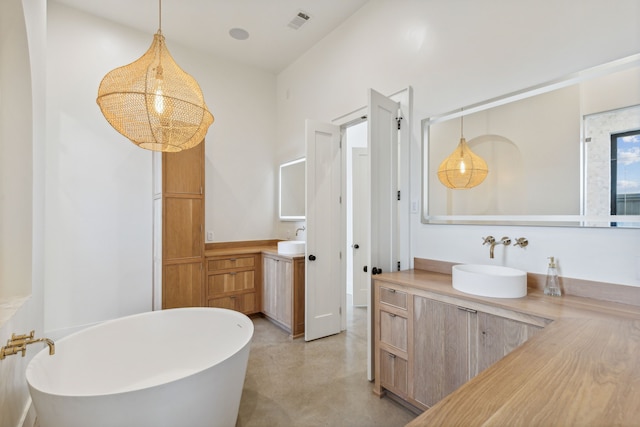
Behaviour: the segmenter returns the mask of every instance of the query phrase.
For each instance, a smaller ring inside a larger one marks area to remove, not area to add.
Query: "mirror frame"
[[[278,194],[278,209],[279,219],[282,221],[302,221],[306,220],[306,215],[282,215],[282,180],[283,168],[295,165],[299,163],[305,163],[305,173],[304,178],[306,181],[306,157],[301,158],[284,163],[279,166]],[[305,205],[305,212],[306,210],[306,194],[303,194]],[[306,193],[306,183],[304,187]]]
[[[624,215],[592,216],[584,215],[584,207],[582,201],[580,207],[581,215],[429,215],[428,185],[429,169],[428,154],[429,142],[428,138],[430,125],[453,119],[541,94],[582,82],[589,79],[640,66],[640,54],[636,54],[538,85],[457,109],[446,113],[422,119],[421,124],[422,173],[421,188],[422,201],[421,218],[422,224],[482,225],[545,226],[578,227],[603,227],[640,228],[640,215]],[[584,183],[584,159],[581,159],[580,181]],[[583,136],[582,116],[580,127],[581,141]],[[584,192],[582,183],[580,192]]]

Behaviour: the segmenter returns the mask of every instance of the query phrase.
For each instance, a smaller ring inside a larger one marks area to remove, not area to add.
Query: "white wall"
[[[46,210],[46,235],[45,327],[54,338],[80,326],[151,309],[152,276],[152,153],[137,147],[115,131],[103,117],[95,101],[98,85],[105,74],[113,68],[132,62],[143,54],[151,44],[154,35],[133,30],[51,1],[48,14],[47,87]],[[206,211],[205,228],[214,232],[216,241],[271,238],[275,214],[272,207],[275,172],[273,157],[275,142],[275,75],[205,55],[172,43],[170,33],[165,31],[168,46],[176,62],[199,81],[208,106],[216,118],[206,138]]]
[[[278,139],[281,143],[280,151],[292,150],[304,141],[304,119],[309,118],[328,121],[366,105],[366,89],[370,87],[388,94],[408,86],[414,87],[411,153],[411,201],[419,201],[421,187],[420,154],[420,119],[547,81],[585,68],[640,52],[640,0],[545,0],[534,2],[456,0],[446,1],[371,1],[341,26],[278,76]],[[570,277],[640,286],[640,230],[608,230],[569,228],[425,225],[420,223],[419,213],[410,216],[411,232],[411,256],[449,261],[503,264],[539,273],[546,272],[546,257],[554,255],[558,260],[561,274]],[[497,248],[495,260],[489,260],[487,247],[481,245],[481,237],[489,234],[496,236],[527,237],[531,244],[524,250],[515,247]]]
[[[46,2],[42,0],[8,0],[0,2],[0,238],[2,247],[0,255],[0,342],[5,343],[14,332],[20,334],[35,330],[38,337],[43,335],[43,320],[42,311],[43,289],[42,232],[44,220],[43,205],[43,160],[45,107],[44,102],[46,30]],[[36,344],[27,349],[26,357],[10,356],[0,363],[0,426],[32,425],[34,420],[33,412],[27,412],[30,400],[25,379],[25,369],[32,357],[41,349]]]

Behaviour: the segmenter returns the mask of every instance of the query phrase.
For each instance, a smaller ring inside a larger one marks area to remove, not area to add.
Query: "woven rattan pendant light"
[[[456,148],[440,165],[437,173],[438,177],[442,184],[451,189],[468,189],[476,186],[483,182],[488,173],[488,168],[486,162],[480,157],[471,151],[463,135],[463,120],[461,116],[461,136],[459,144]]]
[[[214,119],[205,104],[203,95],[198,84],[194,78],[182,70],[173,59],[167,49],[161,30],[161,0],[159,0],[159,28],[148,51],[135,62],[115,69],[106,74],[99,86],[97,102],[107,121],[120,133],[140,147],[155,151],[176,152],[191,148],[199,144],[203,139]]]

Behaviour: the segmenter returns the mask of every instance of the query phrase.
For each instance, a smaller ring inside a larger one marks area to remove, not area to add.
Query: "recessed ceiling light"
[[[249,38],[249,33],[245,30],[241,28],[232,28],[229,32],[230,36],[235,39],[238,40],[245,40]]]

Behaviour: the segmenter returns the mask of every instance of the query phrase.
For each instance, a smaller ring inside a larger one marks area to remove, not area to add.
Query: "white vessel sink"
[[[278,244],[278,253],[286,255],[296,255],[305,253],[306,241],[279,241]]]
[[[502,298],[520,298],[527,295],[527,275],[525,271],[507,267],[487,265],[461,265],[452,266],[452,279],[453,287],[462,292],[479,296]]]

